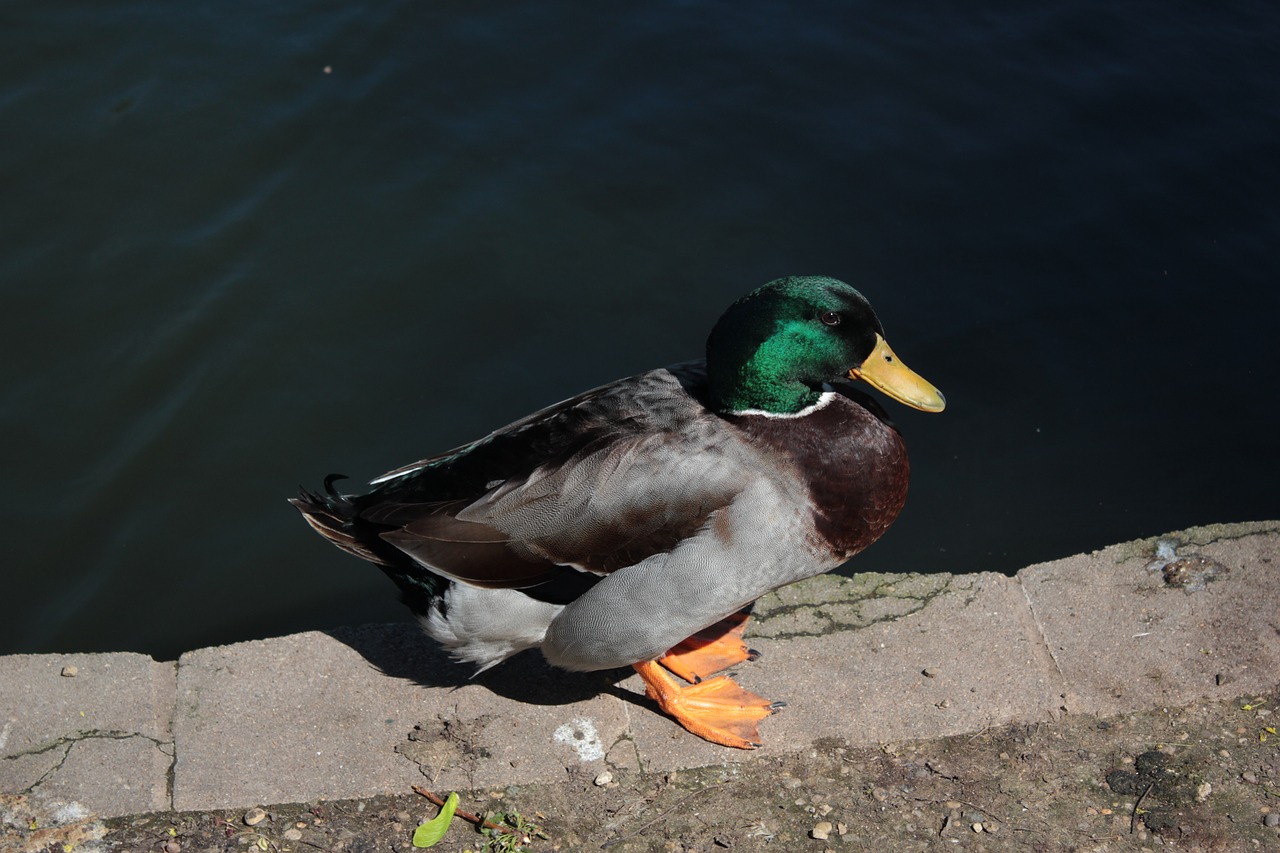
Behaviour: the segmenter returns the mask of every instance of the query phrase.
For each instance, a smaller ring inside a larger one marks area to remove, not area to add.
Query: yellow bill
[[[849,378],[864,381],[902,403],[924,411],[939,412],[945,408],[945,399],[939,390],[900,361],[883,338],[877,334],[877,344],[863,364],[849,371]]]

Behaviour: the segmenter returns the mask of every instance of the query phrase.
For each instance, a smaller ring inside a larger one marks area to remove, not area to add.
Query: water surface
[[[10,3],[1,8],[0,292],[5,350],[0,396],[10,615],[0,623],[0,653],[131,649],[169,658],[196,646],[403,616],[384,577],[314,537],[283,499],[335,469],[361,479],[471,439],[531,410],[616,377],[698,355],[714,318],[736,296],[782,274],[823,272],[852,282],[871,298],[899,355],[948,394],[942,416],[893,408],[913,454],[913,490],[900,523],[849,568],[882,571],[999,571],[1199,523],[1280,517],[1275,444],[1280,210],[1280,15],[1271,4],[1066,3],[880,8],[874,4],[679,2],[631,4],[391,2],[105,2]]]

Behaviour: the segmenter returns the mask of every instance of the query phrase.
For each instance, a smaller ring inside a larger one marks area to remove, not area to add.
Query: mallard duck
[[[322,492],[303,491],[292,501],[313,528],[337,547],[379,566],[396,585],[428,635],[482,670],[535,646],[555,666],[580,672],[634,666],[657,706],[694,734],[718,744],[745,749],[760,746],[757,723],[780,706],[741,688],[721,670],[757,656],[742,640],[750,605],[771,590],[832,569],[877,540],[898,516],[907,492],[908,462],[903,440],[881,407],[850,380],[860,380],[911,407],[936,413],[945,407],[941,392],[902,364],[885,341],[883,327],[867,300],[854,288],[830,277],[800,276],[778,279],[737,300],[717,321],[706,344],[706,358],[620,379],[530,415],[469,444],[381,475],[364,494],[341,494],[328,476]]]

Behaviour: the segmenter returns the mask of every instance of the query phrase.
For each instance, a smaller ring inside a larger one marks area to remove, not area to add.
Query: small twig
[[[993,815],[991,810],[978,806],[972,802],[964,801],[958,801],[965,805],[966,805],[978,812],[986,819],[993,820],[999,823],[1007,825],[1007,822],[1000,818]]]
[[[1134,804],[1130,824],[1130,834],[1134,833],[1136,829],[1136,821],[1139,810],[1139,806],[1142,801],[1152,789],[1155,783],[1151,781],[1139,796]]]
[[[997,817],[989,810],[985,808],[968,801],[957,801],[963,805],[969,807],[977,812],[981,813],[985,820],[992,820],[1007,826],[1008,822],[1001,818]],[[941,802],[935,797],[916,797],[914,796],[909,799],[918,802],[924,802],[936,805]]]
[[[606,849],[609,847],[630,839],[634,837],[647,828],[672,812],[682,804],[696,795],[709,789],[705,787],[692,791],[672,804],[670,807],[629,834],[606,842],[601,845],[601,849]]]
[[[455,815],[477,826],[514,835],[517,831],[508,825],[497,824],[487,820],[481,816],[470,813],[460,809],[455,809]],[[439,807],[443,807],[445,801],[429,790],[415,785],[411,789]]]
[[[954,775],[950,775],[942,771],[931,762],[926,760],[925,765],[925,769],[931,773],[940,777],[948,781],[962,781],[959,776]]]

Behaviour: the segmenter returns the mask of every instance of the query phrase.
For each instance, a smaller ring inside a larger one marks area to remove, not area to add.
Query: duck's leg
[[[740,662],[757,659],[760,653],[747,647],[742,638],[750,615],[744,610],[733,614],[680,642],[658,660],[665,668],[688,682],[697,683]]]
[[[688,685],[680,685],[657,661],[647,661],[633,665],[646,684],[646,693],[663,710],[690,732],[711,742],[735,748],[750,749],[760,745],[757,723],[781,706],[743,689],[727,676],[719,676]]]

